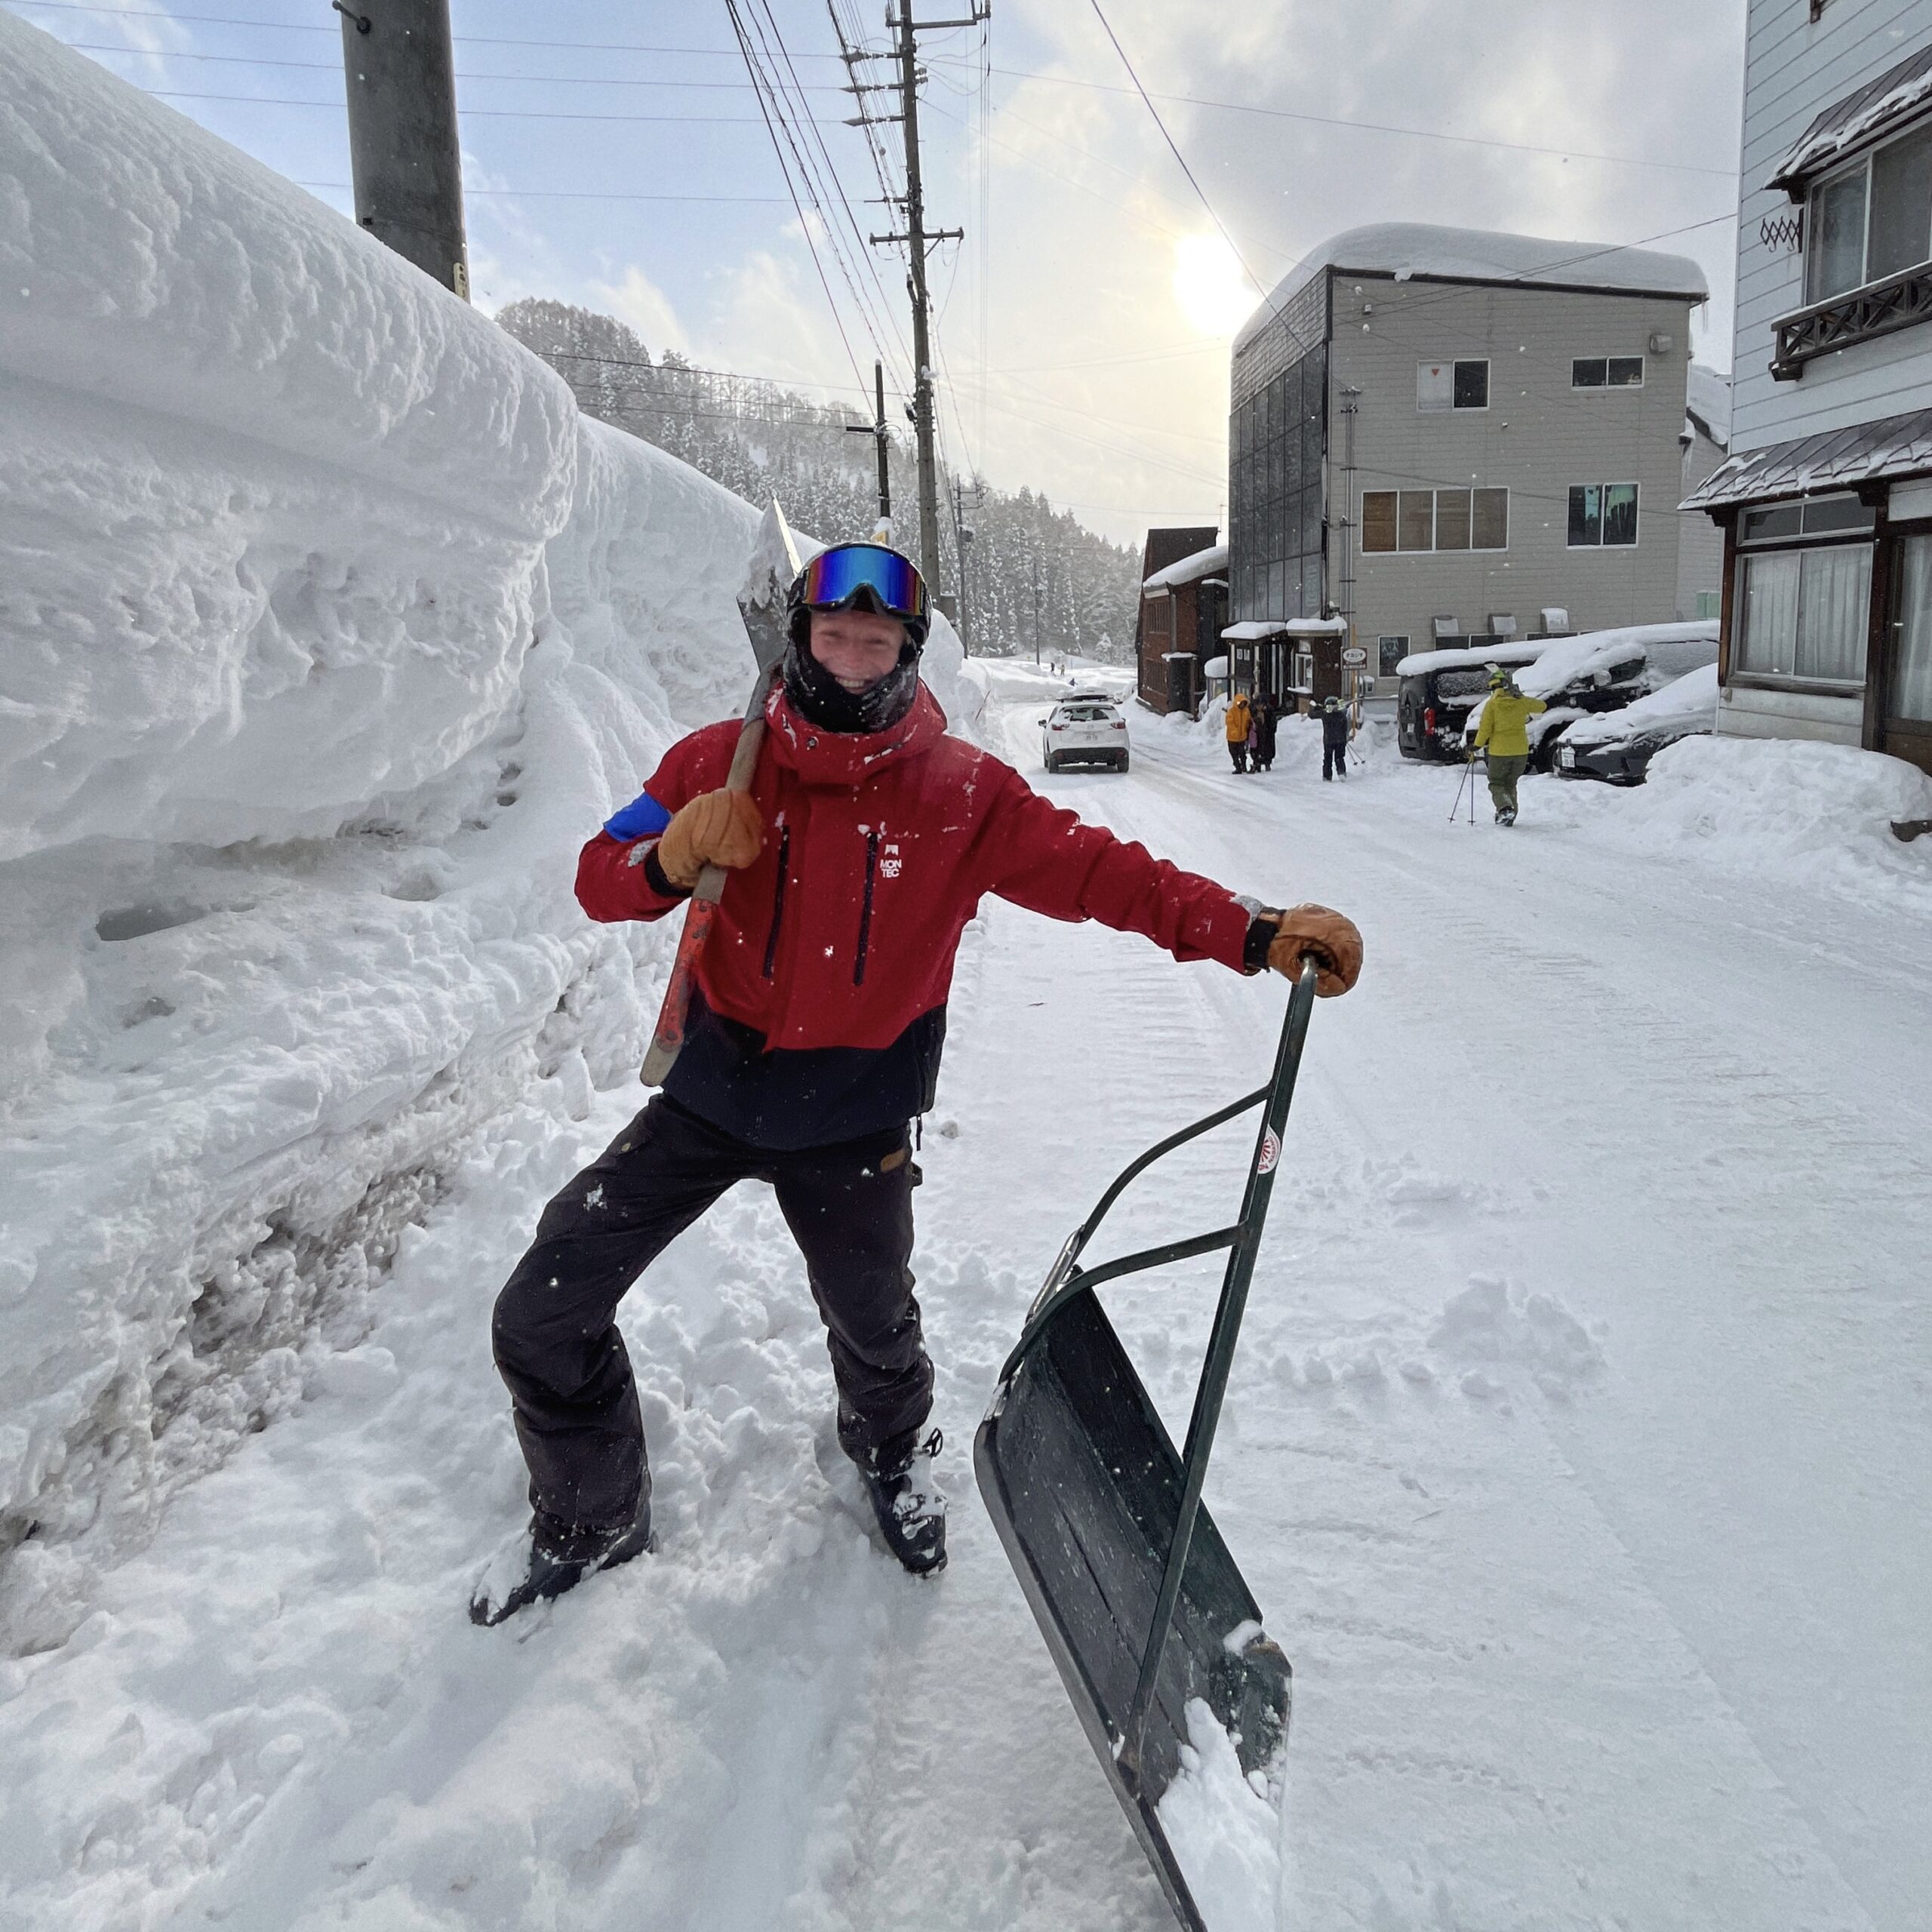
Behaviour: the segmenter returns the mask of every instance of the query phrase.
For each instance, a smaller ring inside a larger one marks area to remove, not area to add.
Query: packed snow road
[[[1298,1674],[1273,1923],[1284,1927],[1884,1928],[1923,1922],[1932,1689],[1919,1617],[1932,1574],[1924,1187],[1932,1056],[1921,1017],[1927,901],[1787,885],[1634,854],[1606,830],[1624,799],[1532,784],[1514,832],[1445,823],[1454,775],[1377,762],[1327,787],[1292,734],[1273,774],[1236,778],[1211,739],[1134,714],[1134,770],[1035,782],[1153,850],[1271,899],[1320,898],[1358,917],[1371,949],[1361,988],[1318,1012],[1208,1500]],[[520,1517],[521,1471],[487,1352],[487,1309],[545,1198],[628,1117],[635,1088],[583,1103],[552,1081],[489,1135],[398,1257],[369,1339],[312,1364],[312,1397],[184,1493],[64,1647],[0,1667],[0,1743],[10,1766],[0,1924],[11,1926],[422,1928],[1141,1928],[1170,1922],[1066,1704],[970,1482],[971,1430],[1033,1287],[1065,1232],[1131,1153],[1256,1081],[1284,990],[990,903],[963,949],[940,1107],[925,1126],[919,1266],[955,1508],[950,1569],[920,1585],[878,1551],[832,1435],[829,1378],[801,1271],[768,1195],[741,1189],[664,1257],[626,1309],[656,1466],[662,1552],[496,1632],[472,1629],[463,1608],[474,1567]],[[1109,1297],[1150,1389],[1178,1414],[1192,1384],[1214,1277],[1204,1266]],[[1225,1220],[1246,1157],[1246,1128],[1177,1156],[1116,1211],[1121,1247]],[[987,728],[1035,776],[1044,679],[995,666]]]

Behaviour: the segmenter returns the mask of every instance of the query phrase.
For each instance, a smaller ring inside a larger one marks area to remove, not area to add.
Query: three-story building
[[[1272,291],[1233,348],[1230,445],[1230,642],[1235,681],[1283,695],[1300,681],[1290,620],[1335,611],[1348,620],[1379,699],[1393,699],[1395,666],[1412,652],[1569,630],[1670,620],[1676,611],[1690,311],[1707,293],[1695,262],[1655,251],[1399,223],[1358,229],[1331,239]]]

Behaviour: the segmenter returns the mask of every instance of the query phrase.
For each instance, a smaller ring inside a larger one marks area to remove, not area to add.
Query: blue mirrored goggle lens
[[[842,605],[863,589],[869,590],[884,609],[900,617],[921,618],[927,615],[925,590],[921,575],[909,560],[890,550],[875,546],[854,546],[823,552],[806,566],[801,601],[807,607],[826,608]]]

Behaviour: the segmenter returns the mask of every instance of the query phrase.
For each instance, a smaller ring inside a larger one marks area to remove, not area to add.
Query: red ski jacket
[[[770,1049],[885,1048],[947,998],[958,938],[986,892],[1058,918],[1141,933],[1183,961],[1210,958],[1241,972],[1254,906],[1206,878],[1186,872],[1040,797],[1002,761],[946,733],[944,712],[923,684],[904,720],[878,734],[832,734],[804,721],[776,687],[767,704],[768,735],[752,789],[768,832],[758,860],[731,875],[697,978],[711,1010],[757,1031]],[[620,840],[603,831],[583,848],[576,886],[580,903],[598,921],[660,918],[683,902],[654,888],[644,862],[655,839]],[[667,814],[725,782],[739,728],[735,721],[709,725],[673,746],[648,782],[645,795]]]

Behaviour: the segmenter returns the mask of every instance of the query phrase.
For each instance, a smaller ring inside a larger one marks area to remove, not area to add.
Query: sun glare
[[[1220,337],[1231,336],[1254,308],[1257,296],[1231,247],[1219,234],[1201,234],[1184,238],[1177,243],[1172,286],[1177,305],[1189,325],[1204,335]]]

